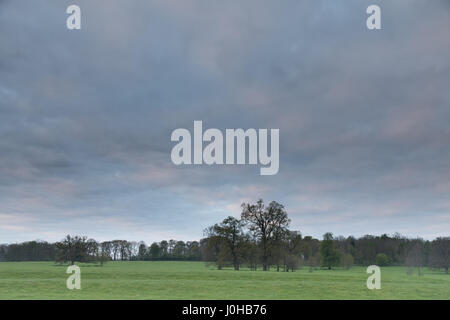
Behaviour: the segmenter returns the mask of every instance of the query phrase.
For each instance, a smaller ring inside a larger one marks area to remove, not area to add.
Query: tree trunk
[[[234,270],[239,270],[239,266],[238,259],[236,256],[233,256],[233,262]]]

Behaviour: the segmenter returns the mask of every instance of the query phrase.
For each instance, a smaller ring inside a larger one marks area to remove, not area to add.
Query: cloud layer
[[[285,204],[294,228],[317,237],[328,231],[345,235],[356,235],[400,232],[406,235],[430,238],[447,234],[450,227],[450,46],[450,6],[447,1],[381,1],[383,31],[370,31],[365,28],[365,8],[374,1],[193,1],[160,0],[156,1],[77,1],[82,10],[82,31],[70,31],[65,28],[65,9],[72,1],[18,1],[0,1],[0,198],[0,243],[35,239],[58,240],[68,233],[86,234],[100,240],[118,238],[150,241],[171,238],[190,240],[200,238],[204,228],[228,215],[239,216],[239,203],[263,198]],[[261,177],[257,166],[175,167],[170,160],[170,133],[177,128],[192,128],[194,120],[201,120],[207,128],[280,128],[280,170],[277,176]]]

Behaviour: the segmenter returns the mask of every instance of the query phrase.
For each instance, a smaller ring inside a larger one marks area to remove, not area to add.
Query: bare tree
[[[301,263],[300,253],[302,241],[302,234],[298,231],[287,231],[284,243],[285,243],[285,256],[284,260],[285,264],[285,271],[288,272],[289,270],[294,271]]]
[[[285,233],[290,222],[283,205],[273,201],[266,207],[262,199],[259,199],[256,204],[248,204],[244,203],[241,205],[242,209],[241,218],[249,227],[250,230],[259,243],[261,248],[261,259],[264,271],[267,271],[269,266],[268,264],[272,251],[273,247],[278,239],[279,239],[281,234]]]
[[[137,253],[139,261],[140,260],[145,260],[147,255],[147,246],[144,241],[140,241],[138,244],[138,253]]]
[[[421,268],[424,264],[425,259],[424,258],[424,243],[422,239],[414,239],[409,243],[407,253],[406,262],[405,260],[407,266],[411,268],[417,268],[419,277],[421,274]]]
[[[239,270],[241,259],[243,253],[242,248],[244,238],[243,229],[242,231],[243,224],[241,221],[233,217],[229,216],[220,223],[208,228],[205,232],[208,237],[215,237],[217,241],[222,241],[223,245],[227,246],[228,251],[224,249],[221,257],[224,257],[224,252],[229,252],[230,257],[232,261],[231,261],[235,270]]]
[[[113,256],[113,260],[118,260],[119,255],[120,251],[120,241],[122,240],[113,240],[111,243]]]
[[[61,242],[55,243],[58,250],[56,256],[56,260],[60,262],[69,262],[72,266],[76,261],[80,262],[86,262],[88,258],[87,241],[87,237],[83,236],[73,236],[67,235]]]
[[[101,243],[101,247],[102,255],[104,255],[110,257],[111,257],[112,253],[112,242],[110,241],[106,241]]]
[[[450,237],[440,237],[431,242],[431,262],[432,266],[439,268],[443,268],[448,275],[450,264]]]

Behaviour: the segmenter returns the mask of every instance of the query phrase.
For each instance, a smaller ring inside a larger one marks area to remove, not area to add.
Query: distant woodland
[[[407,238],[399,234],[378,236],[368,235],[359,238],[351,237],[335,236],[331,233],[324,234],[322,239],[315,239],[310,236],[304,236],[301,232],[289,229],[290,221],[284,206],[274,201],[265,206],[263,199],[253,204],[243,203],[240,220],[231,216],[204,230],[204,237],[198,241],[165,240],[148,245],[142,241],[115,240],[100,242],[85,236],[67,236],[59,242],[53,243],[38,241],[0,245],[0,261],[53,261],[60,263],[90,262],[102,264],[109,261],[128,260],[142,260],[146,261],[171,260],[203,261],[216,265],[219,270],[228,266],[238,270],[242,267],[265,270],[274,269],[287,272],[306,267],[312,270],[316,268],[326,268],[331,269],[337,267],[350,268],[354,265],[368,266],[374,264],[379,266],[400,265],[408,266],[408,270],[417,270],[420,276],[423,266],[443,270],[448,274],[450,263],[450,237],[439,237],[431,241],[418,238]]]

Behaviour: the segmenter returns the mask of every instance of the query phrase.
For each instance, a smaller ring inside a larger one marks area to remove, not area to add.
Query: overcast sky
[[[81,234],[101,240],[122,238],[149,242],[167,239],[200,240],[204,228],[230,215],[238,217],[242,201],[275,200],[285,205],[294,229],[318,238],[329,231],[339,236],[391,233],[428,238],[450,234],[450,1],[438,0],[369,1],[353,0],[266,1],[256,0],[139,1],[99,0],[48,1],[0,0],[0,243],[38,239],[57,241],[67,234]],[[193,120],[202,120],[204,128],[278,128],[280,132],[280,170],[276,176],[259,176],[259,166],[175,166],[170,159],[172,131],[177,128],[193,129]],[[381,4],[383,30],[369,31],[366,27],[366,9],[369,4]],[[66,30],[66,7],[75,2],[82,11],[82,30]]]

